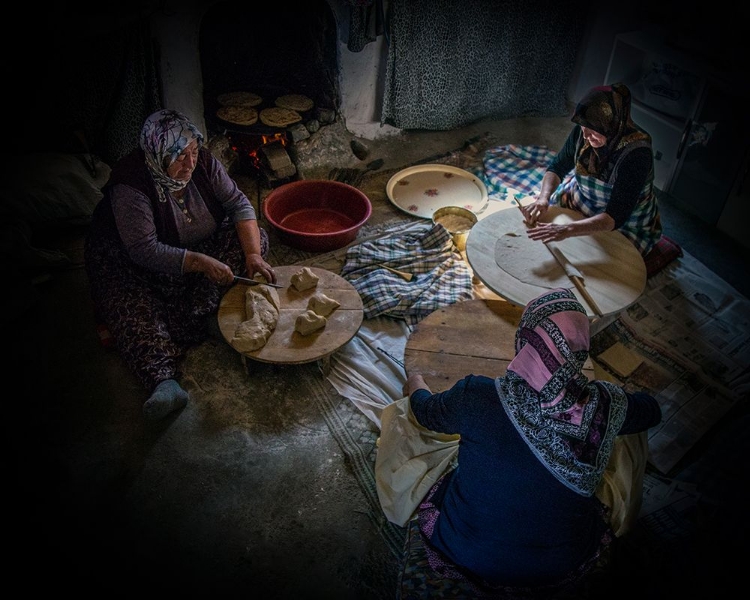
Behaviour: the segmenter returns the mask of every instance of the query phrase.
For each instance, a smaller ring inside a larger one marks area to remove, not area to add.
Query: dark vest
[[[146,165],[143,151],[139,148],[127,155],[117,162],[106,185],[102,188],[103,197],[97,205],[93,215],[92,228],[99,229],[99,233],[113,234],[119,237],[115,223],[110,196],[111,188],[116,184],[125,184],[149,197],[152,204],[156,231],[159,241],[172,246],[179,246],[177,223],[166,202],[160,202],[154,181]],[[208,149],[201,147],[196,167],[192,175],[192,180],[218,225],[226,218],[226,214],[220,202],[214,194],[210,181],[209,169],[216,166]]]

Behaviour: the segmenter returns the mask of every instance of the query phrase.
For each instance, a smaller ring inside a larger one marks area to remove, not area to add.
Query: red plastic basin
[[[283,185],[271,191],[262,203],[263,216],[276,231],[281,241],[294,248],[314,252],[324,252],[339,249],[354,241],[358,232],[372,214],[372,206],[370,200],[363,192],[345,183],[326,180],[302,180]]]

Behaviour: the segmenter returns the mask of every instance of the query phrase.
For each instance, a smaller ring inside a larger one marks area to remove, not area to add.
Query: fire
[[[251,166],[257,170],[260,166],[261,158],[259,154],[260,149],[268,144],[279,143],[285,148],[289,142],[286,133],[277,132],[273,134],[265,134],[241,135],[238,140],[236,136],[230,137],[231,146],[232,150],[242,157],[249,159]]]

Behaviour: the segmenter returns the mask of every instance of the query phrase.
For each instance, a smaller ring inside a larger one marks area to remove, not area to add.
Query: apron
[[[616,166],[607,183],[593,176],[571,173],[565,178],[549,200],[551,204],[557,203],[562,207],[578,211],[588,218],[605,212],[611,196],[618,170]],[[638,202],[628,219],[618,230],[634,244],[642,256],[646,255],[661,237],[662,229],[653,188],[653,178],[650,177],[641,191]]]

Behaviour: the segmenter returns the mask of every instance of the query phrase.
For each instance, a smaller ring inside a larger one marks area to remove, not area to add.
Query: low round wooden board
[[[418,372],[422,374],[427,384],[434,393],[444,391],[468,374],[496,377],[504,375],[508,365],[515,356],[515,335],[523,308],[502,300],[475,299],[455,303],[435,311],[420,321],[411,332],[404,351],[404,364],[407,373]],[[594,364],[589,357],[584,365],[583,372],[590,380],[594,379]]]
[[[482,219],[470,230],[466,244],[466,256],[475,276],[491,290],[503,298],[522,307],[530,301],[554,286],[543,286],[523,281],[513,274],[521,269],[540,272],[562,270],[551,252],[544,252],[542,244],[523,235],[517,238],[518,250],[505,256],[505,260],[514,261],[513,265],[506,265],[506,270],[497,262],[496,247],[501,237],[510,232],[516,232],[524,219],[519,210],[500,210]],[[569,261],[583,273],[585,287],[602,312],[602,316],[618,313],[636,301],[645,289],[647,276],[644,260],[633,244],[619,231],[611,231],[569,238],[555,244]],[[552,206],[542,220],[578,220],[584,217],[576,211]],[[566,281],[563,286],[573,291],[586,309],[590,318],[596,318],[595,313],[578,291],[572,281]]]
[[[338,275],[324,269],[310,267],[319,279],[316,287],[299,292],[290,283],[291,277],[303,268],[298,266],[281,266],[274,268],[277,276],[277,283],[286,287],[277,289],[281,305],[279,318],[276,328],[263,347],[255,351],[241,354],[257,361],[281,364],[299,364],[318,360],[329,355],[350,341],[359,329],[363,321],[363,303],[356,289],[347,281]],[[223,336],[230,345],[237,326],[246,319],[245,306],[245,293],[248,288],[247,284],[237,283],[227,291],[220,303],[218,314],[219,326]],[[297,316],[308,308],[308,301],[316,292],[321,292],[341,304],[327,317],[328,321],[325,327],[305,337],[294,330]]]

